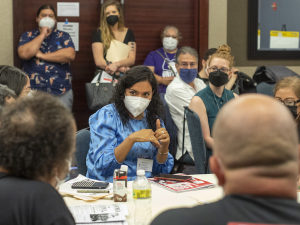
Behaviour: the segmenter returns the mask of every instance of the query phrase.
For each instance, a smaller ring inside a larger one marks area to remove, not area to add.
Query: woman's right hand
[[[143,129],[141,130],[133,133],[128,137],[131,139],[135,142],[146,142],[150,141],[156,148],[160,148],[161,146],[158,139],[155,136],[155,132],[152,131],[152,129]]]

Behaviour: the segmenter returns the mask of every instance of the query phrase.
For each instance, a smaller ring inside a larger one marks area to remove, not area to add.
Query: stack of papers
[[[111,183],[109,183],[108,187],[105,189],[102,190],[109,190],[109,193],[78,193],[77,190],[79,189],[74,189],[71,187],[73,183],[80,181],[88,180],[99,181],[97,180],[90,179],[82,175],[78,175],[77,177],[73,179],[68,181],[61,185],[59,189],[59,193],[64,196],[70,196],[75,198],[78,199],[86,201],[93,201],[107,197],[107,196],[112,197],[113,193],[113,184]]]
[[[103,223],[101,224],[120,225],[127,225],[127,224],[125,216],[129,215],[128,210],[126,205],[122,204],[113,204],[109,205],[86,205],[74,206],[70,206],[69,209],[73,216],[75,220],[76,224],[87,225],[96,224]]]

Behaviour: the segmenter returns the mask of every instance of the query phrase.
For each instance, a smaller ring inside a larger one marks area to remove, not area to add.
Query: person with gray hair
[[[239,225],[262,224],[299,224],[300,218],[300,206],[297,202],[297,188],[296,184],[299,171],[299,149],[297,132],[293,118],[287,107],[269,96],[256,94],[248,94],[229,102],[220,110],[213,127],[213,134],[214,140],[213,155],[210,159],[210,167],[218,179],[218,184],[223,188],[224,198],[214,203],[202,205],[191,208],[183,208],[170,210],[160,215],[153,221],[151,225],[170,224],[174,225],[185,224],[193,225],[206,224],[214,225],[225,224]]]
[[[178,45],[182,38],[180,33],[177,27],[173,26],[166,26],[163,30],[161,34],[161,38],[163,46],[155,51],[150,52],[145,60],[143,65],[149,67],[154,74],[159,85],[159,93],[165,93],[167,87],[173,80],[177,73],[175,66],[175,55],[178,49]]]
[[[177,51],[175,59],[176,63],[176,69],[179,76],[175,77],[173,81],[167,88],[165,98],[167,104],[168,104],[171,116],[178,129],[177,138],[178,143],[177,148],[176,158],[178,161],[183,156],[183,161],[186,162],[193,163],[194,159],[188,129],[185,130],[185,144],[184,155],[182,156],[182,148],[183,132],[184,106],[188,106],[193,96],[198,92],[206,87],[205,83],[197,77],[198,71],[198,54],[196,50],[190,47],[186,46],[181,48]]]
[[[9,88],[5,85],[0,84],[0,106],[4,106],[6,103],[10,103],[15,101],[16,97],[16,95],[14,91]]]

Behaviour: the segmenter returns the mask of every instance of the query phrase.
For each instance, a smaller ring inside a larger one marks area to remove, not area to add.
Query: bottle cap
[[[127,172],[128,170],[128,166],[126,165],[121,165],[120,171],[121,170]]]
[[[138,170],[137,173],[138,176],[144,176],[145,175],[145,171],[143,170]]]

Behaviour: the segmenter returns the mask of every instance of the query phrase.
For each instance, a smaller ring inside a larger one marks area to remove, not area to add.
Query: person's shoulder
[[[206,86],[205,82],[201,79],[197,78],[195,78],[194,82],[197,83],[195,84],[201,87],[202,87],[203,90]]]
[[[101,35],[101,29],[99,28],[95,30],[94,30],[92,34],[93,35]]]
[[[207,86],[195,94],[195,96],[197,96],[201,98],[202,97],[207,93],[208,89],[208,84]]]
[[[205,222],[208,213],[208,217],[210,217],[211,213],[215,213],[212,209],[208,209],[208,208],[212,208],[207,206],[209,205],[200,205],[202,206],[198,206],[191,208],[181,208],[169,210],[164,212],[154,219],[151,225],[157,225],[170,224],[174,225],[185,224],[193,225],[204,224],[210,224]],[[198,222],[201,221],[201,223]]]

